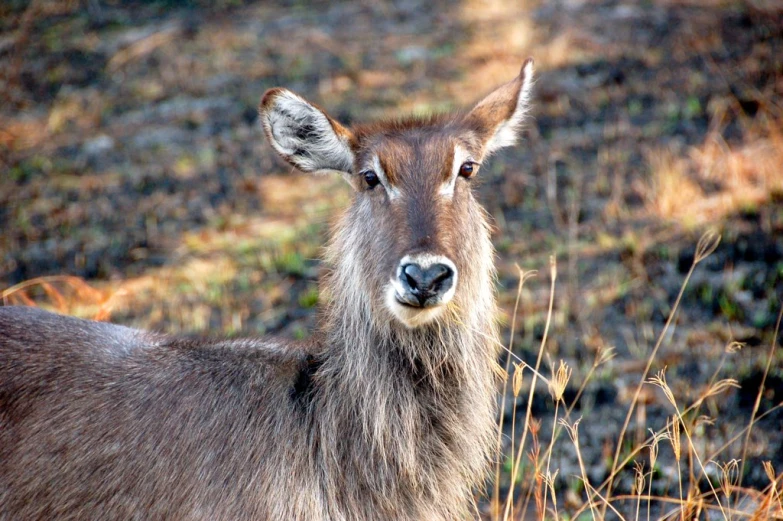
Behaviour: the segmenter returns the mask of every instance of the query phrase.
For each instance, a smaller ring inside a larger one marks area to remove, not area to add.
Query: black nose
[[[405,295],[401,295],[406,304],[419,307],[425,307],[439,303],[440,298],[452,287],[454,279],[454,270],[445,264],[433,264],[426,268],[422,268],[418,263],[409,263],[401,267],[399,278],[402,286],[405,291]]]

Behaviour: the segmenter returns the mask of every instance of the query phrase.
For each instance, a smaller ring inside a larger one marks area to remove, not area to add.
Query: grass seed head
[[[615,347],[610,346],[608,347],[600,347],[597,351],[597,355],[595,359],[594,366],[597,367],[606,363],[613,359],[616,355]]]
[[[655,433],[650,429],[652,436],[652,440],[649,446],[650,450],[650,465],[651,469],[654,469],[656,464],[659,450],[659,445],[660,441],[668,438],[668,433]]]
[[[726,378],[728,379],[723,379],[716,382],[708,389],[705,397],[709,397],[717,395],[722,393],[731,388],[739,388],[741,387],[736,379],[730,378]]]
[[[721,489],[728,499],[731,495],[732,491],[737,482],[739,475],[739,460],[734,459],[722,464],[716,461],[712,461],[721,471],[720,480],[719,478]]]
[[[672,418],[671,423],[668,429],[668,437],[672,445],[676,460],[680,461],[681,455],[681,439],[680,435],[681,431],[681,427],[679,419],[677,415],[673,415]]]
[[[524,377],[523,368],[522,364],[514,364],[515,367],[512,384],[513,393],[515,397],[519,397],[523,383]]]
[[[544,481],[545,485],[549,488],[553,501],[556,501],[555,487],[555,483],[556,477],[560,469],[556,469],[553,475],[548,470],[544,477]]]
[[[549,388],[551,394],[556,402],[562,400],[563,395],[572,374],[572,369],[561,359],[557,370],[553,375]]]
[[[712,253],[713,253],[719,244],[722,236],[714,230],[707,230],[698,241],[694,258],[694,264],[697,264],[706,258]]]
[[[726,345],[725,350],[726,353],[732,354],[737,352],[744,348],[746,344],[742,342],[734,341],[733,341]]]
[[[560,418],[559,422],[566,430],[568,432],[569,436],[574,443],[578,443],[578,426],[582,418],[577,419],[572,425],[568,423],[565,418]]]
[[[776,475],[773,467],[771,461],[764,461],[763,464],[764,469],[767,476],[774,485],[777,482]]]
[[[666,381],[665,375],[666,367],[665,367],[659,371],[657,375],[649,378],[646,382],[660,387],[663,391],[668,401],[676,408],[677,406],[675,398],[671,389],[668,385]]]
[[[635,475],[635,487],[637,495],[641,495],[644,490],[646,482],[644,468],[644,462],[636,461],[634,465]]]

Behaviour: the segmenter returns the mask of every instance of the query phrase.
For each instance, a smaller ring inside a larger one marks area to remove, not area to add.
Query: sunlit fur
[[[445,197],[449,198],[453,197],[454,191],[459,175],[460,168],[465,161],[475,162],[469,151],[459,144],[454,145],[454,156],[452,162],[452,170],[451,175],[442,185],[439,191],[439,194]]]
[[[369,444],[331,444],[329,457],[342,462],[344,471],[331,477],[334,482],[332,505],[346,508],[339,519],[419,519],[446,520],[462,519],[467,515],[472,491],[482,483],[491,445],[495,435],[495,371],[496,347],[493,256],[486,215],[473,199],[464,210],[465,248],[456,255],[460,278],[454,298],[437,318],[418,328],[404,327],[383,303],[384,296],[366,270],[373,260],[365,255],[373,221],[368,214],[370,205],[358,203],[341,219],[326,257],[333,266],[323,286],[328,293],[325,327],[328,346],[338,346],[323,369],[331,375],[329,388],[335,399],[325,394],[323,406],[331,413],[320,417],[327,420],[324,433],[352,433]],[[356,416],[339,413],[346,408],[358,412]],[[368,466],[367,461],[377,461],[377,465]]]
[[[275,103],[267,110],[261,112],[261,122],[272,146],[276,152],[302,170],[316,172],[341,171],[352,167],[353,157],[341,127],[325,115],[322,111],[299,96],[285,89],[273,89],[267,95],[274,95]],[[307,154],[298,153],[303,150],[308,150]]]
[[[299,97],[277,88],[266,93],[260,111],[275,148],[289,161],[309,171],[339,170],[356,190],[351,205],[336,222],[325,255],[327,271],[321,283],[319,327],[306,342],[256,338],[223,340],[175,337],[57,315],[30,308],[0,307],[0,520],[46,520],[331,521],[453,521],[472,517],[472,494],[483,482],[496,435],[497,338],[493,254],[488,216],[475,199],[470,181],[459,177],[447,198],[439,190],[453,177],[456,145],[480,162],[495,144],[496,130],[528,108],[519,104],[531,71],[529,67],[465,115],[377,124],[348,130]],[[444,294],[442,306],[401,317],[388,303],[389,282],[405,256],[421,259],[449,258],[458,274],[452,294]],[[370,190],[358,170],[377,157],[389,185],[399,191],[392,199],[381,184]]]

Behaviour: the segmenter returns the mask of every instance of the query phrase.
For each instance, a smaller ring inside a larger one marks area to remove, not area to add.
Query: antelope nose
[[[402,266],[400,270],[400,282],[406,293],[403,297],[406,304],[421,307],[426,307],[440,303],[440,299],[452,286],[454,282],[454,271],[451,267],[440,263],[432,264],[425,268],[417,263],[409,263]]]

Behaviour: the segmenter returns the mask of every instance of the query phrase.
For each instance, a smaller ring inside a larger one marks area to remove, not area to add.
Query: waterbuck
[[[490,153],[513,143],[526,116],[534,66],[528,59],[515,79],[501,86],[466,113],[345,127],[298,95],[279,87],[266,92],[260,104],[260,118],[270,143],[287,161],[305,172],[339,172],[354,189],[352,203],[335,227],[327,249],[319,327],[305,342],[265,338],[220,340],[183,338],[57,315],[34,308],[0,307],[0,520],[190,520],[211,521],[276,520],[331,521],[400,520],[454,521],[476,515],[471,494],[483,482],[496,437],[497,342],[493,255],[487,214],[474,198],[471,182]]]

